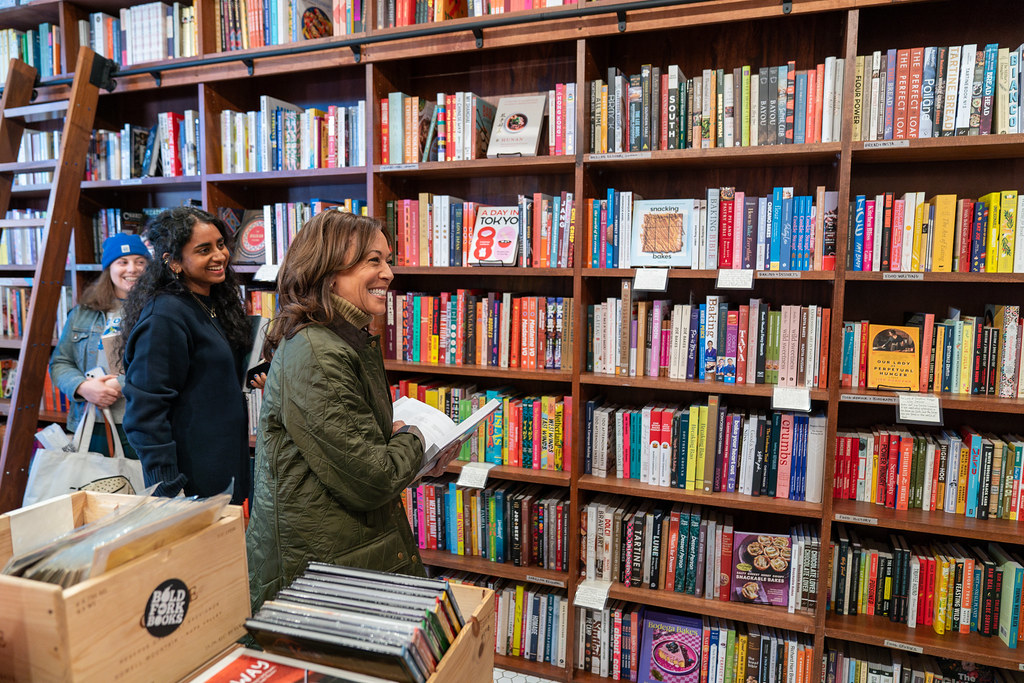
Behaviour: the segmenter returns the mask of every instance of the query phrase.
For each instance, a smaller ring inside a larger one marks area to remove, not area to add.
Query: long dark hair
[[[85,289],[79,298],[79,304],[87,308],[100,312],[107,313],[115,309],[119,303],[110,273],[110,266],[102,270],[100,276]]]
[[[164,211],[150,222],[147,228],[147,236],[153,247],[155,256],[130,292],[125,303],[121,326],[121,341],[128,339],[145,306],[160,293],[168,293],[180,296],[188,296],[188,290],[170,269],[169,260],[181,260],[183,248],[191,238],[194,226],[199,223],[210,223],[228,240],[229,234],[224,223],[213,215],[195,207],[179,207]],[[225,267],[225,281],[211,285],[210,295],[229,344],[237,350],[246,349],[251,343],[251,331],[240,296],[237,278],[229,263]]]
[[[304,224],[288,248],[278,275],[278,309],[265,340],[263,358],[270,358],[282,340],[290,337],[310,324],[330,325],[336,314],[331,303],[331,275],[355,266],[364,257],[377,233],[383,232],[383,225],[379,220],[336,210],[327,210],[318,214]]]

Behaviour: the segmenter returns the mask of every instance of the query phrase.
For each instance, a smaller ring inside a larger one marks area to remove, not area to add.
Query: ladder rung
[[[47,220],[44,218],[35,218],[31,219],[0,219],[0,229],[9,228],[41,228],[47,226]]]
[[[69,104],[69,100],[61,100],[16,107],[7,108],[3,113],[5,118],[22,118],[62,112],[67,111]]]
[[[0,173],[27,173],[49,171],[54,171],[58,165],[58,160],[39,160],[41,161],[20,162],[0,163]]]

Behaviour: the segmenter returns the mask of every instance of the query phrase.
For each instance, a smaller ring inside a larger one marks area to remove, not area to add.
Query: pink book
[[[732,263],[734,268],[742,268],[743,262],[743,252],[745,245],[745,228],[744,224],[745,216],[744,206],[745,198],[745,193],[741,191],[736,191],[734,199],[733,224],[733,232]]]
[[[792,413],[783,413],[781,417],[781,424],[779,445],[778,472],[776,491],[775,497],[789,499],[790,479],[792,461],[794,417]]]
[[[807,95],[805,133],[805,143],[818,143],[818,139],[815,137],[817,133],[814,120],[816,88],[816,80],[817,72],[813,68],[807,71]]]
[[[426,549],[428,534],[426,531],[426,521],[424,501],[424,485],[422,484],[416,487],[416,511],[418,523],[418,536],[417,541],[419,549]]]
[[[902,199],[896,199],[893,203],[892,236],[891,241],[890,260],[890,271],[895,272],[900,272],[902,267],[902,252],[903,228],[905,217],[905,201]]]
[[[623,465],[622,478],[629,479],[631,476],[631,470],[630,466],[631,458],[631,426],[630,411],[626,411],[623,415],[623,446],[622,444],[623,456],[622,461]]]
[[[668,368],[670,360],[671,334],[671,329],[663,329],[661,333],[661,358],[658,370],[658,376],[668,377]],[[670,304],[666,303],[666,307]]]
[[[555,113],[555,155],[562,155],[565,153],[564,140],[564,133],[565,123],[564,119],[565,87],[565,83],[557,83],[555,89],[555,101],[554,105]]]
[[[542,444],[542,420],[543,416],[541,408],[542,404],[542,400],[533,400],[533,441],[535,453],[532,462],[533,469],[540,469],[541,463],[541,457],[537,456],[538,449]]]
[[[872,257],[875,233],[875,201],[870,199],[865,202],[865,220],[864,231],[863,262],[862,271],[873,271],[873,261]]]
[[[747,338],[749,319],[749,305],[743,305],[739,306],[738,327],[736,371],[736,384],[742,384],[746,383],[747,364]]]
[[[651,342],[651,351],[650,355],[647,359],[646,372],[647,376],[653,377],[657,377],[660,366],[661,354],[660,333],[661,321],[663,314],[663,300],[657,299],[653,301],[652,311]]]

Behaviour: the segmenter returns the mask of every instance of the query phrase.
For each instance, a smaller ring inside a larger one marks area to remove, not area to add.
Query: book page
[[[429,461],[420,472],[419,476],[433,468],[437,456],[452,444],[460,443],[467,439],[484,419],[500,407],[501,403],[498,399],[493,399],[457,425],[442,412],[415,399],[401,396],[393,405],[393,419],[419,428],[425,440],[425,448]]]

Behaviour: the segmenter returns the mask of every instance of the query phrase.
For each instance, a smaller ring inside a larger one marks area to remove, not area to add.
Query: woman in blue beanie
[[[124,377],[117,363],[112,368],[107,351],[115,334],[119,334],[124,300],[149,263],[150,254],[139,235],[119,233],[104,240],[102,255],[102,273],[82,294],[76,307],[70,312],[57,346],[51,357],[50,370],[52,381],[71,400],[66,427],[75,432],[87,405],[111,409],[119,436],[127,457],[137,457],[127,441],[122,424],[125,402],[122,393]],[[109,455],[108,443],[102,429],[96,429],[89,450]],[[92,378],[85,373],[97,369]],[[100,413],[96,418],[102,423],[103,417]]]
[[[154,495],[173,497],[180,493],[205,497],[225,491],[233,481],[233,502],[237,504],[248,498],[250,475],[247,406],[241,389],[252,335],[230,263],[226,226],[217,217],[194,207],[181,207],[165,211],[150,222],[146,232],[156,257],[127,299],[122,326],[126,372],[125,394],[127,399],[125,430],[142,463],[146,486],[159,484]]]

